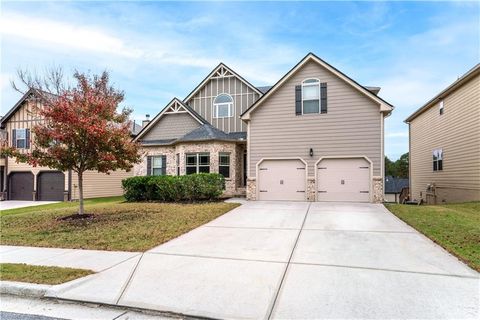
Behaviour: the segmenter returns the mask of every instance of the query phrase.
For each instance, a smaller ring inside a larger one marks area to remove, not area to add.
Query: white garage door
[[[258,172],[258,176],[259,200],[282,200],[305,201],[306,190],[306,168],[304,163],[299,160],[265,160],[259,165]]]
[[[341,201],[364,202],[370,202],[370,163],[363,158],[353,158],[351,159],[325,159],[319,162],[317,166],[317,183],[318,201]]]

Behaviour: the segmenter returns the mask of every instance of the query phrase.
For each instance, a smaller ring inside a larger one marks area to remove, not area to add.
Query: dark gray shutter
[[[327,83],[322,83],[320,84],[321,102],[321,113],[327,113]]]
[[[150,176],[151,175],[152,167],[152,156],[147,156],[147,176]]]
[[[16,129],[12,129],[12,147],[16,147]]]
[[[30,129],[26,129],[25,132],[25,139],[26,137],[25,144],[25,148],[28,149],[30,148]]]
[[[302,87],[301,85],[297,85],[296,87],[295,85],[295,114],[297,115],[301,115],[302,113]]]
[[[166,175],[166,168],[167,164],[166,155],[162,155],[162,175]]]

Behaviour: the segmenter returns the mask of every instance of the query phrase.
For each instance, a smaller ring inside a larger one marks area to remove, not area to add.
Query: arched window
[[[302,114],[319,113],[320,111],[320,81],[317,79],[307,79],[302,82]]]
[[[215,98],[213,104],[213,117],[216,118],[225,118],[232,117],[233,115],[233,99],[230,95],[223,93],[222,93]]]

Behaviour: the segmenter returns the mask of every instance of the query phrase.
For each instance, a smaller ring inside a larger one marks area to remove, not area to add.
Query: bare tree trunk
[[[80,215],[84,214],[84,208],[83,189],[83,172],[79,172],[78,175],[79,196],[79,210],[78,214]]]

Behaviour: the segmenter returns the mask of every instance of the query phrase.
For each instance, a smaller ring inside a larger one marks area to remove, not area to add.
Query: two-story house
[[[159,174],[180,175],[201,172],[218,172],[226,177],[226,193],[231,194],[245,193],[250,200],[349,201],[378,202],[383,201],[383,169],[384,149],[383,128],[384,118],[389,115],[393,107],[377,95],[380,87],[364,87],[316,56],[310,53],[272,87],[255,87],[233,70],[221,62],[184,100],[175,98],[141,130],[135,139],[143,144],[144,160],[134,168],[135,175],[154,175]]]
[[[0,190],[3,199],[14,200],[64,201],[78,199],[78,178],[73,171],[62,172],[45,167],[35,166],[24,163],[17,162],[15,158],[2,158],[0,164],[2,181]],[[33,135],[31,130],[34,125],[42,120],[35,114],[33,106],[37,103],[32,92],[28,90],[20,99],[5,115],[0,122],[0,127],[3,133],[5,142],[10,146],[15,146],[17,150],[25,152],[31,149]],[[118,196],[123,194],[121,179],[132,176],[132,172],[118,171],[112,172],[108,175],[94,171],[87,171],[84,175],[84,197],[89,198],[113,196]]]
[[[410,196],[414,200],[437,204],[445,202],[455,202],[476,201],[480,200],[480,64],[478,64],[412,114],[405,121],[409,126]]]

